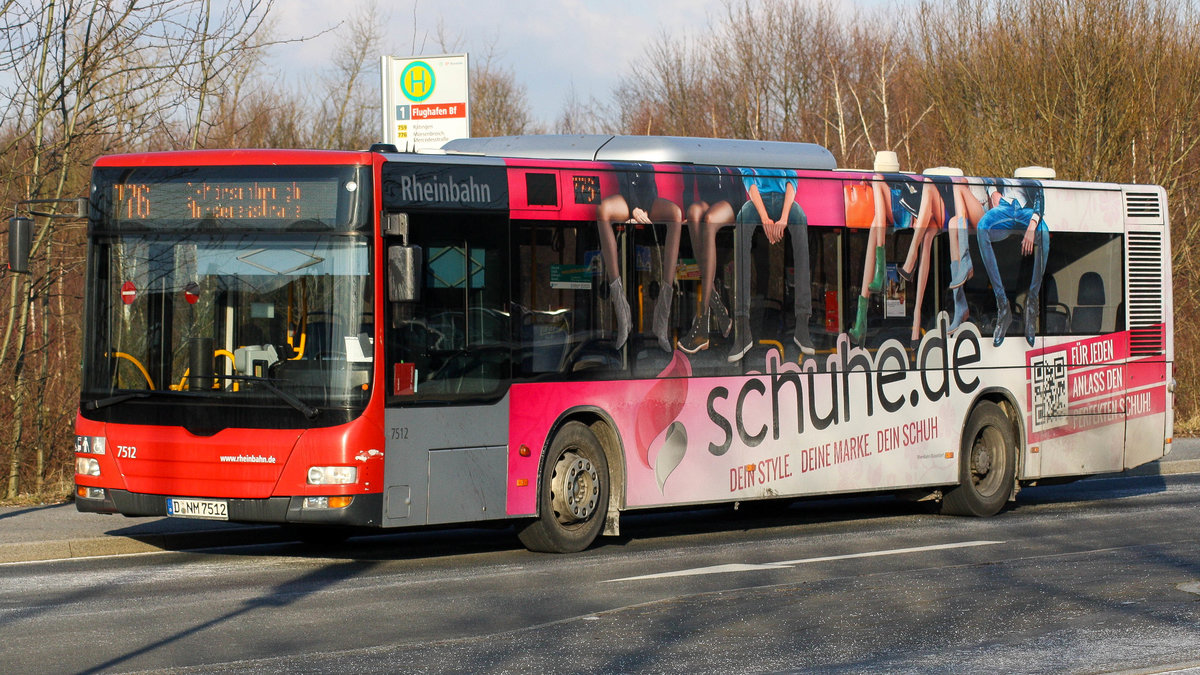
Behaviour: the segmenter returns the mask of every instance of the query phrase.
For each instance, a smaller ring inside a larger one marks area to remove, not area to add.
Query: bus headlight
[[[316,466],[308,468],[307,481],[309,485],[325,485],[352,484],[357,481],[357,468],[348,466]]]
[[[77,457],[76,462],[76,474],[86,476],[99,477],[101,474],[99,460],[89,457]]]

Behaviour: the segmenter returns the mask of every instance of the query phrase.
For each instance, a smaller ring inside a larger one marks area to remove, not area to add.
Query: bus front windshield
[[[374,347],[368,238],[358,225],[339,220],[335,212],[356,214],[360,209],[330,208],[328,221],[306,220],[302,227],[264,227],[231,219],[201,221],[191,228],[183,220],[166,227],[148,217],[131,224],[111,215],[122,206],[94,197],[94,222],[91,246],[82,412],[120,422],[137,408],[155,407],[158,420],[166,421],[195,413],[164,413],[164,409],[191,408],[208,411],[210,419],[239,417],[238,426],[324,425],[338,423],[364,406],[370,391]],[[98,182],[98,190],[119,196],[119,189]],[[171,186],[178,194],[187,189]]]

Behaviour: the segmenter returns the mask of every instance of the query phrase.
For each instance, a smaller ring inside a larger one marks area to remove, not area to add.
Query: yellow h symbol
[[[434,74],[431,68],[427,63],[420,61],[409,63],[401,72],[401,90],[410,101],[419,102],[424,100],[432,94],[435,84]]]

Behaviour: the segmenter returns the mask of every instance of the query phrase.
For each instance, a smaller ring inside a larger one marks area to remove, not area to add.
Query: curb
[[[1200,473],[1200,459],[1188,459],[1184,460],[1164,461],[1156,461],[1114,474],[1101,474],[1108,477],[1137,477],[1194,473]]]
[[[281,527],[250,526],[233,529],[196,531],[132,536],[117,535],[76,539],[0,544],[0,563],[34,562],[102,556],[189,550],[293,541],[296,537]]]

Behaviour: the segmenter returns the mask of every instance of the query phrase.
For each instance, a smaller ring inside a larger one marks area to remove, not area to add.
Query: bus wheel
[[[945,493],[941,507],[942,514],[986,517],[998,513],[1009,499],[1013,489],[1016,460],[1016,439],[1011,422],[998,405],[985,401],[979,403],[972,412],[965,429],[960,454],[960,483]]]
[[[586,424],[569,421],[556,435],[542,465],[538,502],[539,517],[521,529],[518,536],[526,547],[534,551],[561,553],[577,552],[589,546],[601,531],[607,512],[610,486],[607,461],[600,443]]]

